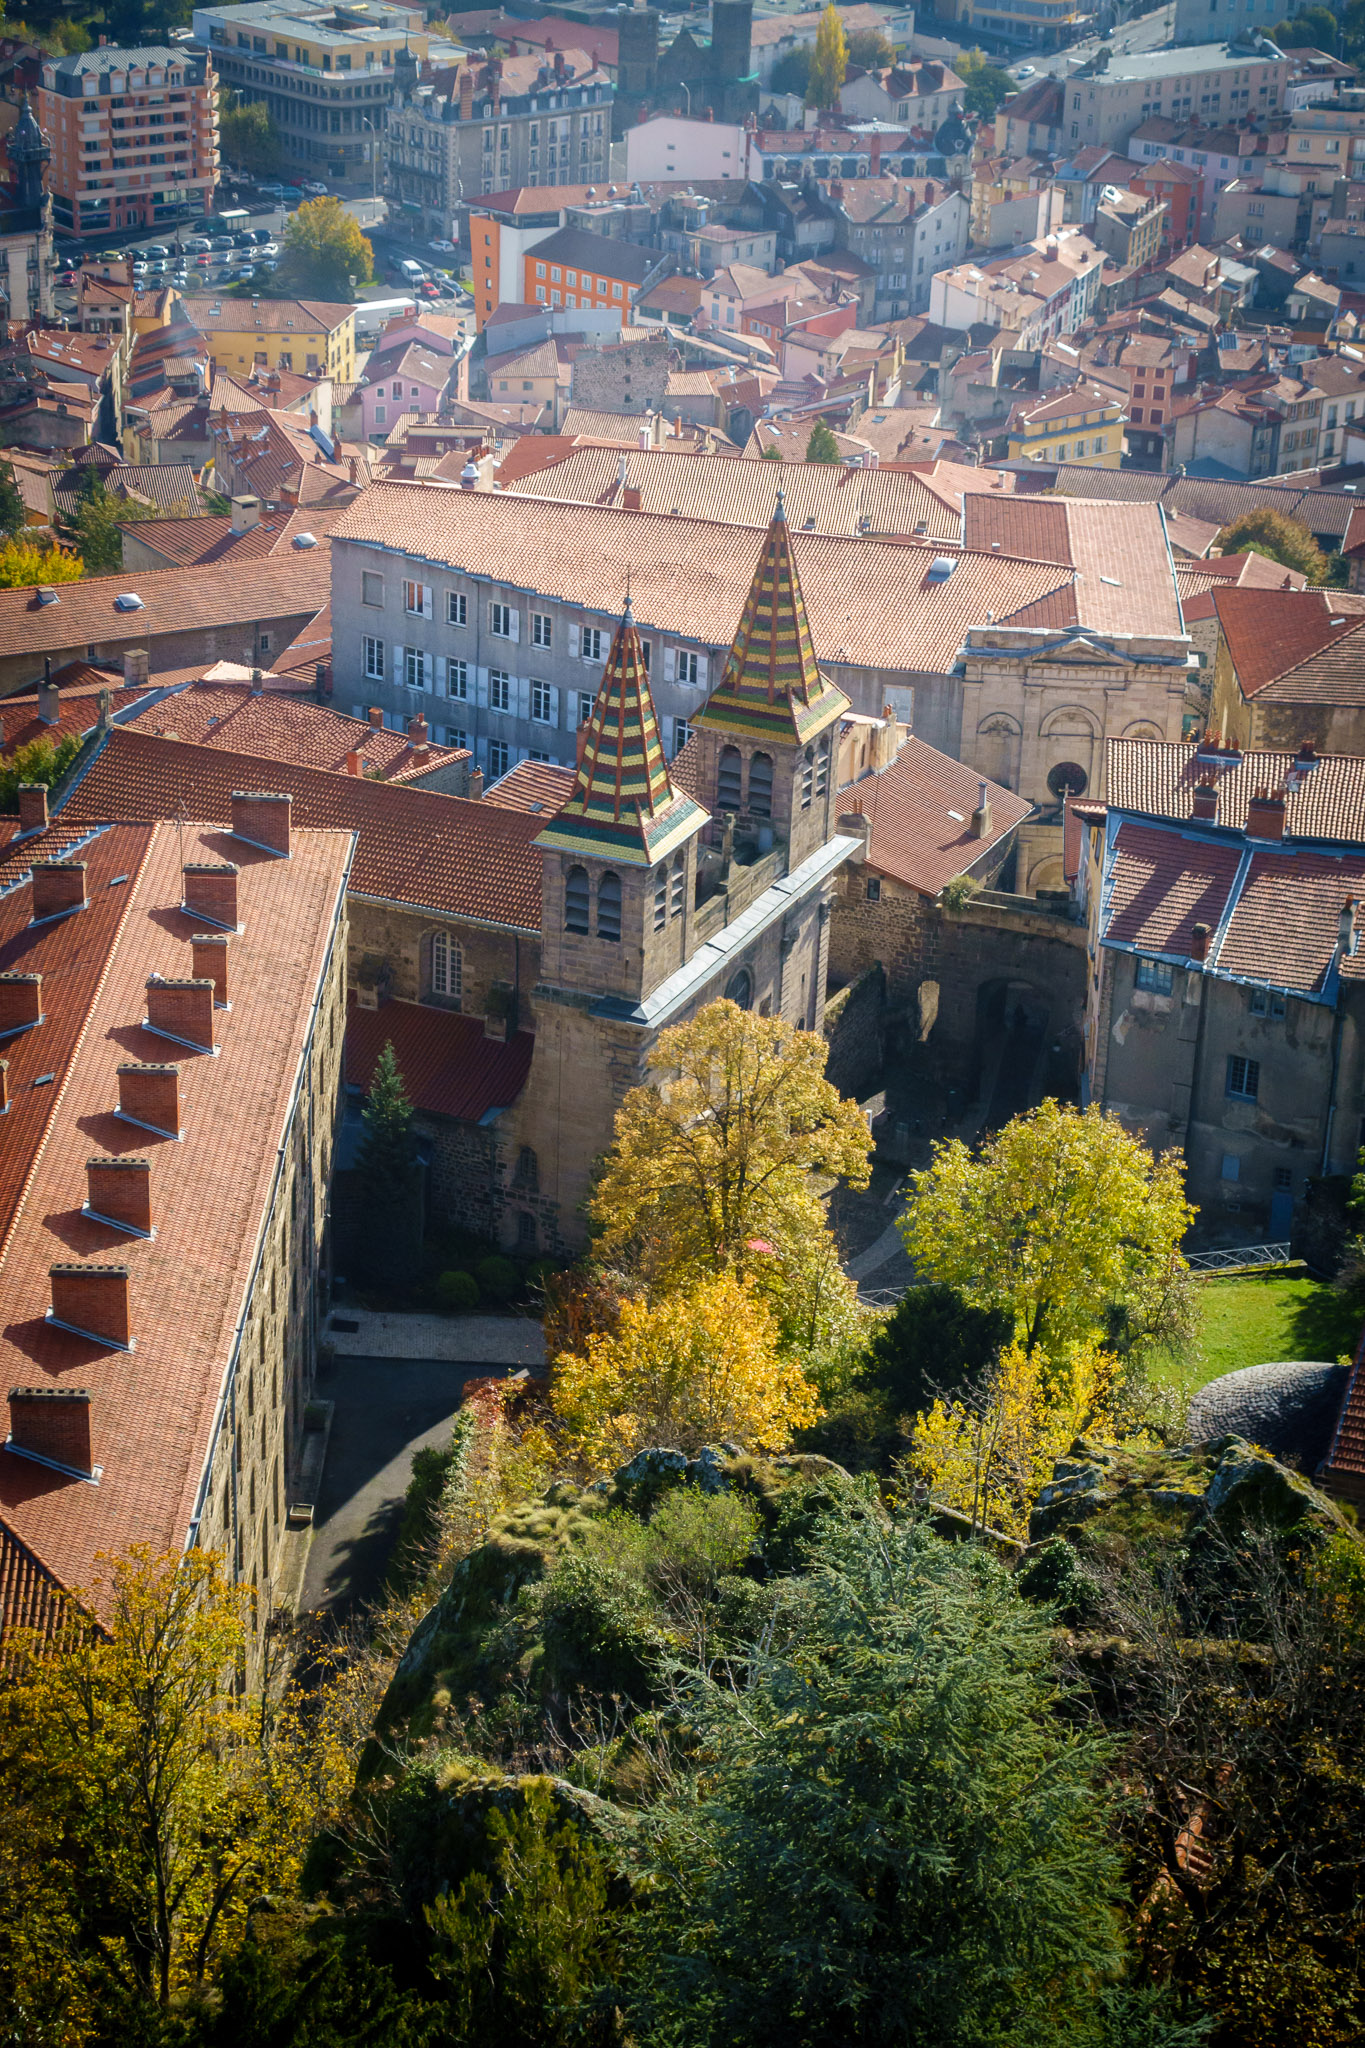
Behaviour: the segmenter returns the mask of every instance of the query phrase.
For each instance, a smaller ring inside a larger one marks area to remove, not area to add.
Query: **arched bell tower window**
[[[747,969],[741,969],[732,976],[725,989],[725,997],[738,1005],[741,1009],[746,1010],[751,1007],[753,990],[752,978]]]
[[[737,812],[741,809],[743,793],[741,756],[738,749],[727,745],[721,752],[718,771],[717,796],[719,808],[723,811]]]
[[[759,752],[752,755],[749,771],[749,810],[752,815],[764,818],[772,817],[773,760],[765,753]]]
[[[828,787],[830,756],[830,737],[826,733],[819,741],[816,761],[815,794],[817,798],[822,798],[826,795]]]
[[[565,927],[568,931],[586,934],[590,932],[590,886],[587,870],[580,865],[569,868],[565,886]]]
[[[809,808],[811,804],[814,784],[815,758],[813,747],[807,746],[804,752],[802,764],[801,791],[801,809]]]
[[[655,873],[654,882],[654,930],[658,931],[663,928],[667,920],[668,880],[668,866],[664,862]]]
[[[598,885],[597,934],[601,940],[619,941],[621,936],[622,895],[620,878],[616,874],[609,872],[601,877]]]

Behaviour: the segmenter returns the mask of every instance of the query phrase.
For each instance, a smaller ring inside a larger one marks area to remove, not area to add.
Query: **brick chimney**
[[[473,73],[471,67],[467,65],[461,69],[459,76],[459,120],[468,122],[473,116]]]
[[[84,908],[86,904],[86,862],[73,860],[33,861],[31,872],[32,921],[36,923]]]
[[[971,829],[973,836],[982,839],[989,838],[992,830],[992,811],[989,799],[989,784],[984,780],[979,780],[978,803],[971,816]]]
[[[206,978],[163,979],[152,975],[146,983],[147,1012],[143,1028],[206,1052],[214,1050],[214,982]]]
[[[373,730],[383,730],[383,712],[381,707],[371,705],[368,709],[368,722]]]
[[[229,935],[225,933],[199,933],[192,936],[192,974],[195,979],[208,979],[214,984],[214,1002],[216,1007],[230,1007],[229,994]]]
[[[154,1235],[150,1194],[150,1164],[147,1159],[128,1156],[93,1156],[86,1161],[87,1196],[82,1213],[95,1220],[105,1222],[144,1238]]]
[[[426,747],[429,737],[429,729],[424,714],[418,713],[408,720],[407,733],[410,744],[415,748]]]
[[[1210,928],[1206,922],[1198,922],[1193,925],[1190,952],[1190,956],[1199,963],[1207,959],[1210,937]]]
[[[259,848],[288,858],[290,850],[290,825],[292,796],[279,792],[234,790],[231,794],[233,836]]]
[[[42,1002],[42,976],[40,972],[0,971],[0,1037],[39,1024],[43,1021]]]
[[[346,774],[358,778],[361,774],[361,757],[359,751],[355,749],[347,751],[346,760]]]
[[[131,687],[146,685],[149,680],[149,654],[146,648],[126,650],[122,656],[123,676],[124,686]]]
[[[60,699],[58,687],[52,680],[50,658],[45,658],[45,676],[43,682],[39,685],[37,694],[38,718],[44,724],[56,724],[60,715]]]
[[[200,863],[185,865],[182,871],[182,909],[194,916],[231,931],[238,930],[238,867],[232,863]]]
[[[47,785],[40,783],[21,783],[17,790],[18,810],[21,834],[44,830],[49,822]]]
[[[119,1103],[117,1113],[120,1118],[168,1137],[179,1138],[181,1131],[181,1110],[179,1086],[179,1064],[129,1063],[118,1065]]]
[[[52,1386],[11,1388],[9,1395],[9,1450],[62,1469],[88,1476],[93,1474],[90,1420],[90,1395],[87,1389]]]
[[[52,1301],[47,1321],[124,1351],[132,1349],[129,1295],[129,1267],[121,1264],[58,1263],[49,1267]]]
[[[1259,789],[1249,801],[1246,829],[1247,837],[1276,841],[1283,840],[1285,821],[1285,806],[1283,793]]]
[[[1194,819],[1206,821],[1216,821],[1219,808],[1219,798],[1217,784],[1211,779],[1206,778],[1197,785],[1193,793],[1192,814]]]

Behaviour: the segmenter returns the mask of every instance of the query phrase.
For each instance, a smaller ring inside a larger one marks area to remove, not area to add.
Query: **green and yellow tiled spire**
[[[698,718],[697,724],[749,738],[789,744],[806,742],[849,708],[847,697],[823,676],[818,666],[792,550],[781,490],[721,681]]]
[[[709,814],[694,799],[675,788],[669,776],[636,626],[628,598],[587,727],[573,792],[555,818],[538,837],[536,845],[630,864],[651,865],[670,854],[705,823]]]

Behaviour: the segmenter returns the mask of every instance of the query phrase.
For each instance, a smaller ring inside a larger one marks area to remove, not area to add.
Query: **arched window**
[[[827,733],[820,739],[816,761],[815,792],[816,798],[822,798],[827,794],[829,773],[830,753],[830,739]]]
[[[668,882],[668,870],[666,862],[656,872],[654,880],[654,927],[656,931],[663,928],[667,920]]]
[[[718,774],[717,795],[719,808],[723,811],[738,811],[742,805],[742,765],[739,750],[731,745],[721,751]]]
[[[814,782],[814,749],[808,746],[805,750],[802,764],[801,803],[802,810],[811,806]]]
[[[622,896],[620,879],[616,874],[608,872],[601,877],[598,885],[597,934],[601,940],[619,941],[621,934],[621,918]]]
[[[671,916],[676,917],[682,914],[685,906],[686,892],[686,855],[680,851],[674,858],[672,872],[671,895]]]
[[[462,995],[462,950],[447,932],[439,931],[433,937],[431,942],[429,980],[431,996],[458,1003]]]
[[[752,1003],[752,977],[747,970],[741,969],[732,976],[725,989],[726,998],[735,1003],[742,1009],[747,1010]]]
[[[773,770],[772,758],[765,753],[759,752],[752,755],[749,772],[749,811],[753,816],[769,818],[772,811]]]
[[[587,934],[590,930],[590,885],[586,868],[575,866],[568,870],[565,887],[565,930]]]

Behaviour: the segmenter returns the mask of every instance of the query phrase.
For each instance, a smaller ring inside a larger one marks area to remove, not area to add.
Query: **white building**
[[[730,178],[743,183],[748,177],[748,136],[743,126],[688,119],[669,114],[658,114],[626,131],[626,177],[630,183],[666,180],[718,181]]]

